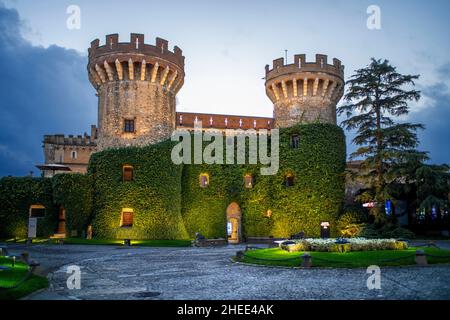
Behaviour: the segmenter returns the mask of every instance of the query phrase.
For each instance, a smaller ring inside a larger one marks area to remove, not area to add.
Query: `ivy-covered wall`
[[[92,155],[88,171],[94,178],[94,210],[93,229],[94,237],[112,239],[187,239],[188,237],[181,215],[181,184],[182,166],[173,164],[171,160],[171,150],[174,144],[169,141],[141,148],[135,147],[106,150]],[[121,227],[122,208],[133,209],[133,227]],[[127,182],[123,181],[122,169],[125,164],[133,167],[133,180]]]
[[[334,125],[315,123],[317,124],[299,125],[282,130],[280,145],[280,170],[272,185],[273,225],[272,233],[276,237],[286,237],[304,230],[307,236],[320,237],[320,222],[330,222],[332,233],[337,236],[336,221],[339,215],[345,192],[345,185],[344,172],[346,164],[346,152],[345,137],[342,129]],[[299,149],[290,148],[290,137],[294,134],[298,134],[300,138]],[[284,176],[292,173],[294,177],[294,185],[290,187],[284,186]]]
[[[300,124],[287,129],[280,129],[280,167],[278,173],[272,176],[264,176],[260,174],[261,165],[185,165],[183,174],[182,203],[183,217],[189,234],[192,238],[197,231],[209,238],[226,237],[226,208],[233,200],[241,206],[243,233],[245,237],[266,237],[285,238],[302,231],[308,236],[316,237],[320,236],[320,222],[330,222],[333,235],[338,235],[336,221],[339,215],[345,191],[344,173],[346,161],[345,137],[342,129],[333,125],[317,123],[313,124]],[[199,183],[199,176],[203,173],[209,174],[210,184],[208,188],[200,188]],[[253,188],[244,188],[244,178],[245,174],[252,174],[254,181]],[[292,148],[290,138],[297,134],[300,138],[299,148]],[[289,174],[294,176],[294,186],[286,187],[285,177]],[[271,210],[271,216],[266,215]]]
[[[77,174],[57,174],[52,179],[53,201],[58,208],[62,206],[65,210],[66,236],[81,236],[85,233],[92,217],[93,191],[92,185],[93,181],[91,175]]]
[[[38,218],[37,231],[37,236],[48,236],[54,234],[57,226],[57,211],[52,200],[52,185],[51,180],[46,178],[16,177],[5,177],[0,180],[0,238],[26,238],[28,234],[28,230],[29,210],[31,205],[43,205],[46,209],[45,217]]]
[[[112,239],[180,239],[193,238],[197,231],[209,238],[226,237],[226,209],[231,202],[239,203],[242,213],[242,229],[244,237],[288,237],[303,230],[307,236],[316,237],[320,235],[320,223],[324,221],[330,222],[333,235],[338,235],[336,223],[344,197],[344,175],[346,154],[344,133],[339,127],[329,124],[300,124],[290,128],[280,130],[280,167],[278,173],[272,176],[263,176],[260,172],[261,165],[194,164],[174,165],[171,159],[171,152],[175,142],[168,141],[141,148],[136,147],[106,150],[92,155],[87,175],[71,174],[58,175],[51,179],[13,178],[3,178],[0,182],[0,237],[26,236],[29,205],[40,203],[47,207],[46,219],[39,219],[39,235],[49,235],[55,232],[57,221],[57,207],[62,205],[66,210],[66,229],[70,232],[75,230],[80,235],[84,234],[88,225],[93,224],[94,237]],[[133,209],[133,227],[121,227],[123,208]],[[133,166],[133,181],[123,181],[123,165]],[[244,188],[244,178],[245,174],[251,174],[254,180],[253,188]],[[200,187],[200,174],[209,175],[209,185],[205,188]],[[291,148],[291,135],[299,135],[299,148]],[[293,186],[286,186],[285,177],[289,174],[295,178]]]

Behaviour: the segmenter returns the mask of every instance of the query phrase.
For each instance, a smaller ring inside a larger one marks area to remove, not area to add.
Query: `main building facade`
[[[107,238],[176,238],[191,237],[198,231],[209,237],[228,237],[229,242],[238,242],[247,237],[283,237],[305,230],[311,235],[317,235],[322,222],[334,221],[337,217],[344,193],[345,143],[342,130],[336,126],[336,106],[344,92],[344,68],[337,58],[330,64],[326,55],[317,54],[314,62],[307,62],[305,55],[295,55],[293,64],[286,64],[283,58],[274,60],[272,65],[265,68],[265,90],[274,107],[273,118],[176,112],[176,96],[185,81],[185,58],[181,49],[176,46],[171,50],[166,40],[157,38],[155,44],[146,44],[142,34],[131,34],[130,41],[120,42],[117,34],[107,35],[104,45],[97,39],[90,44],[87,72],[98,97],[98,126],[91,126],[91,134],[80,136],[48,135],[44,137],[45,164],[39,165],[44,177],[50,178],[61,171],[87,174],[92,178],[94,207],[82,227],[92,229],[97,236]],[[281,129],[280,170],[276,175],[269,177],[259,176],[256,165],[190,165],[176,166],[170,162],[170,138],[175,129],[192,132],[201,121],[203,131],[216,131],[228,136],[238,135],[244,129],[266,130]],[[58,228],[67,235],[72,231]]]

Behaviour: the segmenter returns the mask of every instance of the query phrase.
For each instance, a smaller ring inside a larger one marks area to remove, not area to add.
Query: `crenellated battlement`
[[[294,63],[290,64],[286,64],[283,58],[273,60],[273,65],[271,70],[268,64],[265,69],[266,73],[265,81],[266,91],[268,96],[274,104],[274,113],[277,126],[282,127],[290,126],[302,121],[324,121],[330,123],[336,123],[336,105],[343,95],[345,82],[344,79],[344,67],[339,59],[333,59],[333,64],[329,64],[327,55],[317,54],[314,62],[307,62],[304,54],[294,55]]]
[[[273,60],[272,69],[267,64],[265,68],[266,72],[266,80],[269,80],[280,75],[284,74],[300,72],[321,72],[328,73],[335,76],[339,77],[344,81],[344,67],[339,59],[333,58],[333,64],[328,64],[328,56],[321,54],[316,54],[315,62],[306,62],[306,54],[298,54],[294,56],[294,63],[290,64],[285,64],[284,59],[285,58],[281,58]]]
[[[138,54],[158,57],[178,65],[184,69],[184,60],[185,58],[182,54],[182,50],[176,45],[172,51],[168,50],[169,44],[167,40],[157,37],[155,45],[146,44],[144,38],[144,34],[131,33],[130,38],[130,42],[119,42],[119,35],[115,34],[105,35],[105,44],[100,47],[100,40],[96,39],[91,42],[91,47],[88,49],[89,53],[89,59],[94,59],[105,55],[118,54]]]
[[[177,93],[181,88],[184,82],[184,57],[180,48],[175,46],[172,52],[168,48],[168,41],[157,37],[155,45],[145,44],[143,34],[132,33],[129,42],[119,42],[119,34],[111,34],[106,36],[104,45],[100,46],[99,39],[92,41],[89,50],[89,62],[88,67],[89,78],[94,87],[98,90],[103,84],[110,82],[129,80],[146,81],[163,86],[170,92]]]
[[[128,42],[120,42],[118,33],[105,36],[105,42],[102,46],[98,39],[92,41],[89,50],[89,62],[87,67],[90,81],[96,90],[99,101],[98,106],[98,123],[99,129],[97,149],[101,150],[114,147],[139,146],[146,145],[168,139],[175,128],[176,95],[184,84],[184,57],[181,49],[176,46],[170,52],[168,41],[157,37],[155,44],[146,44],[143,34],[132,33]]]

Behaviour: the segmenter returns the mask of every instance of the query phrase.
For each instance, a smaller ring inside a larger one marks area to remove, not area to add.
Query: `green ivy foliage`
[[[92,207],[93,201],[92,197],[93,193],[91,176],[82,174],[57,174],[52,179],[53,200],[56,205],[65,209],[66,217],[66,230],[67,236],[77,235],[78,236],[84,235],[92,217]]]
[[[308,237],[320,237],[320,223],[325,221],[330,222],[333,235],[337,235],[336,221],[339,215],[345,191],[345,184],[344,173],[346,162],[346,152],[345,137],[342,129],[334,125],[329,124],[313,123],[315,124],[298,125],[282,130],[280,142],[280,169],[271,186],[272,190],[273,216],[274,224],[272,232],[275,237],[288,237],[303,230]],[[300,145],[298,149],[291,148],[291,137],[294,133],[300,136]],[[284,177],[291,173],[294,177],[294,186],[286,187]]]
[[[45,178],[17,177],[5,177],[0,180],[0,238],[26,238],[28,235],[28,229],[29,209],[31,205],[39,204],[45,206],[46,210],[45,218],[38,218],[37,231],[37,236],[48,236],[54,234],[57,226],[57,212],[53,204],[52,197],[52,186],[51,179]]]
[[[92,155],[88,171],[93,176],[94,182],[94,211],[93,230],[95,238],[118,239],[187,239],[188,236],[181,217],[181,184],[182,166],[173,164],[171,160],[171,150],[174,144],[169,141],[140,148],[136,147],[113,149],[109,149]],[[123,207],[133,209],[133,227],[121,227],[121,216]],[[123,181],[122,171],[123,165],[132,165],[134,172],[134,180],[127,182]]]
[[[261,176],[260,171],[261,165],[185,165],[183,175],[183,217],[190,237],[199,231],[207,237],[224,237],[226,229],[226,207],[235,200],[241,206],[243,223],[243,234],[247,237],[257,237],[268,236],[284,238],[301,231],[312,237],[320,236],[320,223],[324,221],[330,222],[333,235],[339,235],[336,223],[340,212],[345,190],[344,174],[346,158],[345,136],[341,128],[333,125],[317,123],[313,124],[300,124],[290,128],[280,130],[280,168],[277,174],[272,176]],[[210,185],[207,189],[199,187],[199,177],[203,172],[210,176]],[[244,185],[245,174],[251,174],[255,181],[254,187],[248,190]],[[300,135],[300,145],[298,149],[292,149],[291,144],[292,135]],[[294,186],[286,187],[285,178],[288,173],[294,176]],[[272,211],[272,217],[267,216],[267,210]]]
[[[92,221],[94,237],[108,239],[192,239],[197,231],[209,238],[226,237],[226,208],[233,202],[239,203],[242,214],[242,232],[245,237],[268,237],[285,238],[302,230],[309,237],[320,236],[320,223],[324,221],[330,222],[333,235],[338,235],[337,221],[344,196],[344,175],[346,154],[344,133],[339,127],[329,124],[314,123],[297,125],[280,131],[280,168],[276,175],[263,176],[260,172],[262,164],[194,164],[174,165],[171,159],[171,152],[175,142],[167,141],[141,148],[135,147],[104,150],[92,155],[87,175],[57,175],[53,179],[5,178],[0,182],[1,220],[0,231],[3,236],[22,236],[26,234],[28,209],[31,204],[40,203],[49,208],[44,223],[39,222],[40,234],[53,234],[56,228],[57,214],[53,204],[62,205],[66,210],[66,229],[83,232]],[[121,227],[122,208],[133,208],[133,227]],[[127,182],[123,181],[122,165],[133,165],[134,180]],[[244,179],[245,174],[251,174],[255,182],[252,188],[245,188]],[[201,188],[199,178],[202,173],[209,175],[209,187]],[[299,149],[291,148],[291,135],[298,135],[300,139]],[[294,176],[294,186],[286,187],[285,177],[289,174]],[[203,141],[203,148],[210,143]]]

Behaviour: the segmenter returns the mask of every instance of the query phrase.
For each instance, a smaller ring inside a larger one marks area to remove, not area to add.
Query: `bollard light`
[[[422,250],[416,250],[415,259],[416,264],[420,266],[424,266],[428,265],[427,258],[425,252]]]
[[[311,268],[312,266],[312,258],[310,254],[308,253],[304,253],[301,257],[303,260],[301,266],[301,267],[306,268]]]

